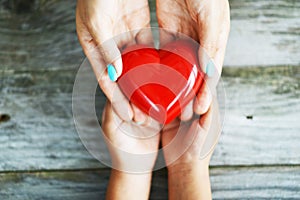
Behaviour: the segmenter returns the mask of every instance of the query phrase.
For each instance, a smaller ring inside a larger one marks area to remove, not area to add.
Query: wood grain
[[[13,10],[9,9],[0,3],[0,69],[17,69],[21,70],[32,69],[38,70],[42,68],[47,69],[52,68],[67,69],[75,69],[81,62],[83,54],[77,38],[75,24],[75,11],[76,1],[69,0],[65,1],[50,0],[48,1],[36,1],[36,4],[41,4],[36,9],[29,13],[19,14],[14,13]]]
[[[0,154],[0,199],[16,200],[51,199],[104,199],[106,187],[109,176],[109,170],[90,155],[81,142],[74,124],[72,109],[72,91],[77,69],[84,57],[76,35],[75,22],[75,1],[70,0],[62,1],[53,0],[39,1],[31,12],[19,14],[4,6],[5,1],[0,1]],[[214,199],[300,199],[300,155],[300,122],[300,47],[299,32],[300,22],[299,1],[291,0],[277,0],[273,1],[257,0],[230,0],[231,12],[231,28],[222,79],[219,90],[226,94],[226,98],[220,98],[221,109],[225,114],[223,132],[211,162],[211,180]],[[155,172],[150,199],[167,199],[167,182],[165,169]],[[95,98],[98,118],[100,116],[105,99],[99,89]],[[152,25],[157,26],[155,15],[155,0],[150,0]],[[95,131],[96,127],[89,118],[85,119],[87,131]],[[87,69],[87,77],[92,80],[94,75]],[[83,82],[82,90],[88,89],[89,85]],[[106,146],[94,144],[102,151]],[[95,143],[95,138],[90,137],[88,142]],[[255,66],[252,68],[245,68],[245,66]]]
[[[2,71],[0,82],[2,86],[0,90],[0,112],[10,115],[10,121],[0,123],[0,139],[1,143],[0,150],[0,170],[62,169],[75,168],[97,167],[102,166],[83,147],[74,126],[72,111],[72,90],[75,73],[69,70],[60,71],[20,72],[12,71]],[[276,67],[272,69],[268,68],[225,69],[223,81],[226,97],[225,102],[222,103],[225,116],[223,132],[211,162],[212,166],[233,165],[258,165],[281,164],[300,164],[299,151],[300,130],[299,117],[300,110],[299,95],[299,67]],[[97,110],[101,112],[105,99],[102,93],[96,93]],[[95,124],[90,123],[86,118],[87,130],[97,130]],[[94,77],[91,70],[87,70],[89,80]],[[94,142],[96,138],[90,137],[90,143]],[[102,145],[98,147],[104,151],[106,147]],[[249,114],[254,119],[246,119]],[[255,76],[258,72],[262,76]],[[83,82],[82,87],[86,88]]]
[[[110,173],[108,169],[100,169],[102,170],[82,171],[67,171],[20,173],[16,173],[0,174],[0,195],[1,199],[25,200],[38,199],[56,200],[61,199],[84,200],[82,199],[99,200],[105,198],[106,188]],[[300,168],[299,167],[252,167],[214,168],[210,170],[213,199],[300,199]],[[154,172],[150,199],[157,200],[167,199],[167,177],[166,170],[163,169],[158,171]]]
[[[99,163],[94,160],[85,149],[81,143],[74,126],[74,122],[72,116],[72,92],[74,77],[75,75],[73,71],[68,71],[54,72],[48,71],[32,73],[23,72],[19,73],[9,72],[0,73],[0,85],[5,87],[0,87],[0,113],[5,113],[10,116],[10,120],[6,122],[0,123],[0,138],[1,144],[0,149],[0,170],[15,170],[46,169],[68,168],[99,167]]]
[[[225,104],[225,117],[222,136],[219,143],[212,160],[212,165],[236,165],[241,164],[245,165],[266,164],[298,164],[300,161],[300,157],[298,153],[300,150],[299,140],[300,126],[299,122],[300,116],[300,94],[299,81],[300,67],[279,67],[275,68],[255,68],[233,69],[224,69],[223,82],[226,95]],[[246,117],[251,115],[252,119]]]
[[[260,66],[283,65],[299,65],[300,61],[300,52],[298,47],[300,46],[299,34],[300,20],[300,2],[292,0],[277,0],[273,1],[263,0],[230,0],[231,16],[231,29],[226,53],[225,62],[225,66]]]

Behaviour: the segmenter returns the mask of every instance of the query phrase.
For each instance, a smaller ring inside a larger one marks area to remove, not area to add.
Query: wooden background
[[[72,113],[72,89],[77,70],[84,57],[76,35],[74,17],[75,1],[67,0],[36,1],[28,8],[19,1],[0,0],[0,199],[24,200],[39,199],[104,199],[106,186],[109,176],[109,170],[92,157],[83,146],[75,129]],[[277,0],[273,1],[261,0],[230,0],[232,24],[222,81],[225,89],[226,97],[223,108],[225,115],[223,132],[212,159],[210,168],[213,199],[300,199],[300,36],[300,2],[296,0]],[[166,169],[155,171],[150,199],[167,199]],[[156,25],[154,12],[152,12],[153,25]],[[151,8],[154,8],[154,1],[150,1]]]

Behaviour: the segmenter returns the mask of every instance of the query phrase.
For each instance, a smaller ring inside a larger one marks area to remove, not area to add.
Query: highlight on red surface
[[[122,54],[123,66],[123,75],[118,79],[118,83],[121,89],[130,101],[147,114],[162,124],[168,124],[181,114],[181,112],[190,101],[195,97],[204,78],[204,74],[199,70],[198,55],[197,57],[198,45],[196,42],[187,40],[176,40],[167,44],[158,50],[153,47],[144,45],[139,45],[131,46],[125,49]]]

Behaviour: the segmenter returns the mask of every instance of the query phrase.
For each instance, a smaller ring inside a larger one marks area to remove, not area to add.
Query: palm
[[[148,4],[148,1],[144,0],[130,0],[128,1],[122,1],[122,3],[117,2],[113,5],[119,9],[113,11],[109,14],[113,22],[111,23],[114,37],[115,36],[124,32],[133,31],[127,35],[121,36],[120,39],[119,48],[125,47],[129,43],[140,42],[138,36],[138,35],[142,29],[150,27],[150,16]],[[105,10],[105,8],[101,10]]]
[[[113,0],[109,1],[103,0],[83,0],[77,2],[77,27],[80,40],[83,46],[88,45],[84,50],[88,50],[112,38],[122,33],[128,32],[130,30],[139,30],[150,26],[150,16],[149,12],[148,3],[146,0],[135,0],[121,1]],[[140,31],[136,31],[129,34],[124,34],[118,38],[118,41],[117,41],[119,48],[130,43],[135,42],[137,36]],[[96,41],[97,38],[93,37],[98,34],[100,34],[101,41]]]
[[[190,11],[190,7],[185,0],[158,0],[157,3],[157,14],[158,22],[160,27],[168,29],[175,33],[179,32],[189,36],[195,40],[198,41],[198,37],[197,24],[195,20],[193,19]]]
[[[220,118],[217,101],[215,99],[212,106],[207,113],[201,116],[199,121],[199,117],[195,117],[187,122],[183,122],[179,120],[177,120],[166,126],[164,128],[162,132],[162,144],[164,148],[164,153],[167,165],[173,165],[187,163],[192,163],[199,160],[201,158],[201,162],[205,162],[208,164],[213,151],[211,151],[215,146],[218,140],[219,135],[221,132],[221,126],[219,116]],[[204,160],[202,156],[205,156]]]

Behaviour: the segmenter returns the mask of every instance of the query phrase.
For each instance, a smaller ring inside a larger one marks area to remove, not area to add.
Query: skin
[[[133,31],[128,34],[124,34],[124,32],[150,27],[150,18],[148,0],[113,0],[109,1],[103,0],[77,0],[76,22],[78,37],[84,51],[92,65],[100,86],[110,101],[119,116],[126,121],[133,120],[137,122],[143,122],[147,120],[147,116],[127,100],[116,83],[111,81],[108,77],[106,69],[107,64],[112,63],[116,70],[119,77],[122,72],[122,61],[120,58],[120,50],[125,47],[137,43],[149,44],[153,42],[149,32]],[[206,66],[209,60],[208,55],[212,60],[216,69],[215,75],[211,78],[206,77],[206,81],[202,86],[195,100],[188,105],[184,110],[181,116],[181,120],[189,120],[193,115],[193,111],[200,115],[206,112],[211,104],[212,98],[221,73],[224,57],[230,26],[230,17],[228,0],[157,0],[156,10],[159,26],[168,30],[182,33],[187,35],[200,42],[199,57],[200,66],[202,71],[206,73]],[[161,41],[162,45],[167,42],[176,38],[174,34],[161,33]],[[120,34],[123,33],[121,37],[114,41],[110,39]]]
[[[97,79],[101,88],[111,102],[113,107],[119,116],[124,120],[128,121],[133,120],[137,122],[142,122],[146,121],[146,115],[130,103],[125,97],[118,86],[116,82],[112,82],[109,78],[106,69],[107,64],[112,63],[116,70],[119,77],[122,73],[122,60],[120,56],[120,51],[128,45],[133,45],[137,43],[150,44],[153,42],[149,31],[129,31],[132,30],[138,30],[150,27],[150,16],[148,2],[147,0],[91,0],[77,0],[76,17],[76,27],[79,40],[85,54],[88,58],[92,66]],[[111,40],[116,36],[118,36],[115,40]]]
[[[156,159],[156,155],[159,144],[160,138],[160,124],[154,120],[149,120],[147,124],[139,125],[131,121],[126,121],[120,118],[117,114],[112,107],[111,103],[108,101],[106,105],[104,110],[102,127],[106,142],[112,156],[113,160],[113,168],[117,169],[121,171],[132,171],[130,168],[133,162],[140,162],[139,158],[135,158],[129,157],[123,154],[123,152],[127,152],[130,154],[148,154],[153,153],[152,156],[147,157],[142,163],[137,163],[140,167],[139,169],[133,170],[133,172],[140,173],[147,172],[151,171],[154,165]]]
[[[157,0],[157,16],[160,27],[183,33],[200,42],[201,47],[198,53],[201,70],[205,72],[208,61],[206,54],[213,60],[217,73],[211,78],[205,77],[206,81],[201,87],[199,93],[193,102],[188,105],[180,117],[184,124],[178,133],[178,128],[181,121],[177,119],[162,130],[161,134],[157,134],[157,125],[138,109],[127,100],[116,83],[109,79],[106,69],[106,65],[112,63],[116,70],[119,77],[122,72],[122,61],[120,57],[120,51],[127,46],[138,43],[151,44],[152,39],[148,32],[133,31],[128,34],[123,34],[115,40],[109,39],[127,31],[150,27],[150,19],[148,1],[144,0],[77,0],[76,22],[78,37],[83,49],[91,64],[100,86],[109,100],[103,118],[103,127],[106,140],[113,162],[113,167],[107,191],[107,199],[148,199],[151,181],[151,171],[154,165],[160,138],[163,146],[169,177],[169,199],[211,199],[208,166],[212,151],[203,159],[199,160],[199,155],[206,137],[210,132],[219,131],[219,126],[215,119],[211,120],[212,116],[219,116],[214,102],[215,89],[221,73],[230,24],[228,0]],[[134,154],[147,154],[152,153],[143,164],[139,169],[141,174],[134,174],[128,172],[132,166],[128,165],[128,159],[119,149]],[[166,32],[162,32],[160,38],[162,43],[175,39],[176,35]],[[193,118],[194,112],[201,115],[201,119]],[[170,143],[177,133],[179,136],[174,142],[175,146]],[[135,125],[130,121],[143,122],[142,126]],[[146,139],[137,139],[146,136],[153,136]],[[213,120],[215,125],[210,126]],[[127,134],[123,133],[125,129]]]
[[[107,191],[106,198],[110,200],[129,199],[138,199],[136,200],[148,199],[150,190],[152,170],[156,160],[160,137],[160,125],[153,120],[144,125],[138,125],[134,123],[122,120],[112,108],[111,104],[108,100],[103,115],[103,122],[102,124],[103,132],[105,136],[107,145],[111,155],[113,165]],[[144,156],[131,159],[130,157],[123,154],[124,151],[134,155],[150,154],[150,156]],[[137,166],[139,168],[133,168]]]
[[[156,0],[156,9],[158,22],[159,26],[171,31],[161,32],[160,38],[162,45],[167,42],[176,39],[177,35],[175,35],[171,32],[180,32],[192,38],[200,43],[200,47],[198,52],[200,68],[205,73],[207,64],[211,58],[215,66],[215,72],[213,77],[205,77],[205,82],[201,87],[197,96],[194,101],[189,104],[182,113],[181,118],[183,120],[190,120],[194,112],[200,115],[206,113],[210,106],[212,101],[212,97],[215,93],[215,89],[221,74],[224,57],[230,28],[230,17],[228,0]]]
[[[203,200],[211,199],[211,192],[209,174],[209,162],[214,149],[214,146],[208,155],[203,158],[200,158],[200,153],[208,135],[213,134],[216,132],[220,133],[221,129],[218,106],[216,98],[213,98],[212,104],[209,109],[201,118],[194,116],[189,121],[185,122],[178,120],[164,127],[162,135],[162,145],[164,149],[164,155],[168,171],[168,179],[169,199],[188,199],[205,199]]]
[[[195,116],[189,121],[182,124],[180,120],[175,121],[165,127],[160,132],[160,126],[154,120],[144,125],[138,125],[121,120],[112,108],[110,103],[108,102],[105,108],[102,125],[107,144],[113,161],[113,167],[110,178],[107,191],[106,199],[148,199],[151,183],[152,169],[154,167],[160,140],[164,149],[164,155],[168,171],[169,199],[211,199],[210,183],[208,166],[213,151],[210,151],[208,155],[200,160],[199,156],[207,136],[216,131],[220,131],[219,115],[216,101],[214,97],[213,104],[207,112],[200,119]],[[139,154],[151,154],[151,156],[131,159],[123,155],[122,150],[134,155]],[[139,169],[133,169],[132,166],[139,166]]]

